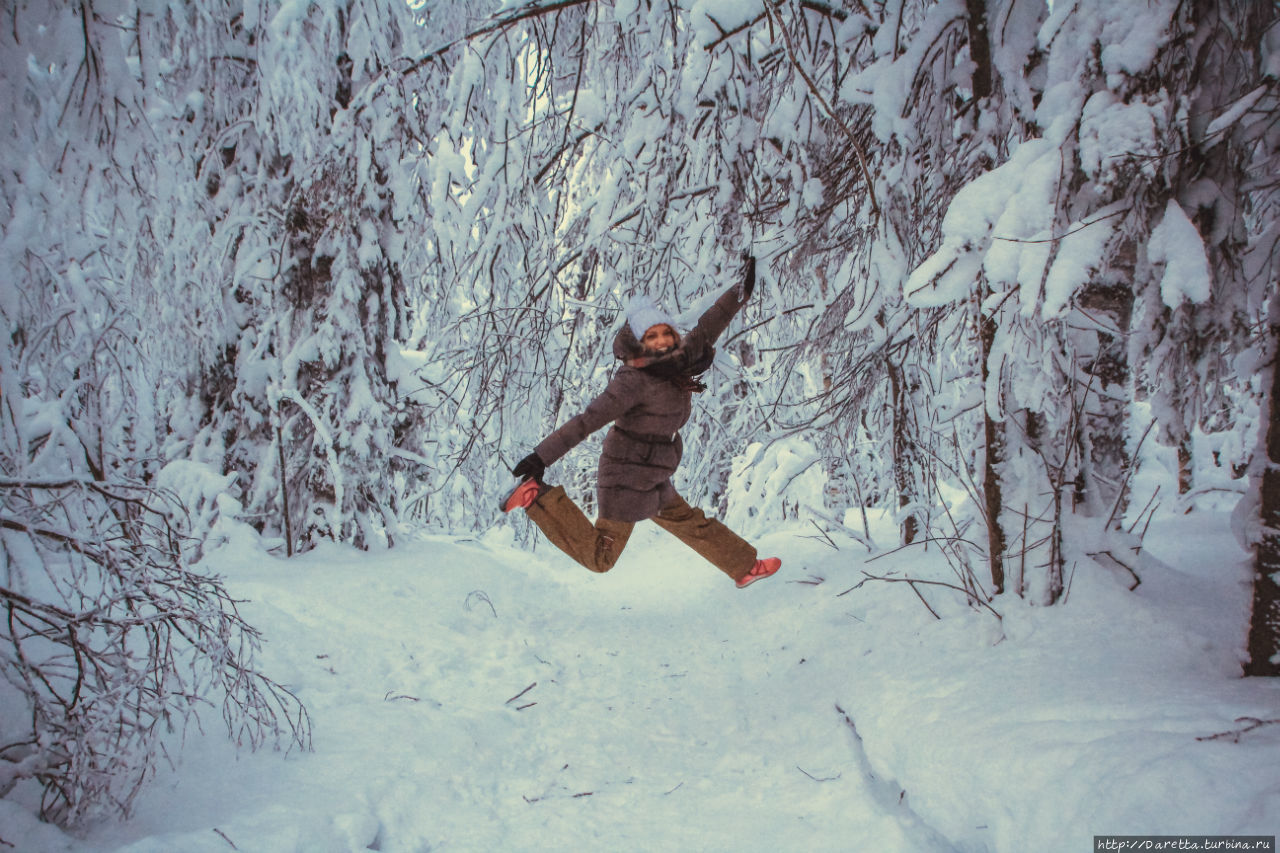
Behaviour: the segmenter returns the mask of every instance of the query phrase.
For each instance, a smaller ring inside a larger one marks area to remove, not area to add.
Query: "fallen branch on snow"
[[[957,585],[941,581],[904,577],[875,576],[863,570],[864,579],[854,586],[836,596],[840,597],[860,588],[868,581],[872,580],[890,583],[907,583],[936,619],[941,619],[940,615],[936,612],[920,592],[916,585],[938,586],[962,593],[970,603],[979,605],[992,613],[999,622],[1003,622],[1003,616],[997,611],[984,598],[974,595],[971,591]]]
[[[839,780],[842,776],[842,773],[838,773],[834,776],[830,777],[817,777],[802,768],[798,765],[796,765],[796,769],[812,780],[820,783]]]
[[[1196,737],[1196,740],[1200,742],[1229,739],[1232,743],[1238,743],[1242,735],[1266,726],[1280,724],[1280,718],[1264,720],[1248,716],[1237,718],[1235,723],[1249,723],[1239,729],[1217,733],[1213,735]]]
[[[504,704],[509,705],[516,701],[538,685],[536,681],[514,696],[507,700]],[[518,712],[534,706],[538,703],[534,701],[521,705],[517,706],[513,709]]]

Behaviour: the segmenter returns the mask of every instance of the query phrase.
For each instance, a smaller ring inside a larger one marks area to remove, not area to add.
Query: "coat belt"
[[[678,437],[678,433],[666,434],[648,434],[633,432],[614,425],[614,429],[626,437],[640,442],[652,444],[673,444]]]

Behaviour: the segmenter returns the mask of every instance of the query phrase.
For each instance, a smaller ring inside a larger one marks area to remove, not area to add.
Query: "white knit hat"
[[[642,339],[646,331],[654,326],[666,324],[676,331],[676,325],[674,319],[662,308],[647,296],[637,296],[632,298],[626,312],[628,324],[637,341]]]

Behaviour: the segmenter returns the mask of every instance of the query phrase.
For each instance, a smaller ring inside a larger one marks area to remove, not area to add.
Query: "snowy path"
[[[1080,570],[1068,605],[1042,609],[1003,597],[1001,621],[929,586],[924,591],[946,619],[935,620],[903,584],[870,584],[849,595],[863,568],[945,579],[949,570],[935,550],[889,554],[867,567],[856,544],[837,550],[795,533],[768,536],[758,544],[785,559],[783,574],[742,591],[655,528],[643,524],[613,573],[592,576],[544,544],[534,553],[510,546],[511,527],[499,527],[481,542],[432,537],[376,555],[329,546],[288,562],[235,546],[216,558],[247,619],[266,633],[263,669],[304,698],[315,720],[313,753],[237,755],[210,712],[204,734],[189,732],[181,766],[162,770],[142,795],[132,821],[89,828],[83,844],[0,803],[0,836],[36,853],[166,853],[406,851],[845,851],[1014,853],[1090,849],[1093,834],[1275,834],[1280,827],[1280,725],[1272,723],[1229,738],[1249,720],[1276,720],[1280,687],[1273,679],[1241,679],[1236,661],[1248,604],[1247,562],[1226,533],[1226,515],[1201,514],[1158,521],[1149,540],[1167,564],[1151,563],[1137,592],[1102,568]],[[863,746],[837,706],[855,720]]]
[[[854,735],[837,709],[855,647],[831,645],[832,623],[851,623],[846,608],[824,588],[803,584],[807,553],[831,549],[790,535],[765,544],[785,548],[784,575],[743,591],[656,529],[641,526],[620,565],[607,576],[592,576],[544,546],[517,568],[518,552],[440,538],[375,557],[327,549],[292,562],[231,570],[235,592],[254,601],[244,609],[251,622],[270,626],[267,671],[297,688],[316,720],[315,752],[281,761],[274,755],[245,756],[235,763],[213,737],[195,745],[179,773],[152,786],[128,832],[148,838],[122,848],[129,851],[194,850],[392,850],[834,850],[929,851],[946,849],[882,783],[870,783]]]

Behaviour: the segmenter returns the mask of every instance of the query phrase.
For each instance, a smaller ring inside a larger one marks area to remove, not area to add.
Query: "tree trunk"
[[[988,556],[994,594],[1004,592],[1005,580],[1004,562],[1006,554],[1006,541],[1000,518],[1003,501],[1003,491],[999,470],[1004,458],[1004,443],[1001,427],[992,417],[989,407],[984,402],[983,411],[984,433],[984,467],[982,483],[987,525]],[[981,306],[987,295],[987,290],[985,286],[979,290],[982,296],[979,302],[979,329],[981,372],[984,397],[990,381],[990,357],[997,329],[997,324],[994,317],[981,315]]]
[[[1072,335],[1077,351],[1076,362],[1082,377],[1080,384],[1087,389],[1083,407],[1083,457],[1076,505],[1082,505],[1086,514],[1112,517],[1117,527],[1124,515],[1126,475],[1132,464],[1128,450],[1129,366],[1128,340],[1134,304],[1134,294],[1131,284],[1135,276],[1136,249],[1132,240],[1126,238],[1115,250],[1107,271],[1088,283],[1077,298],[1077,310],[1083,313],[1083,321]]]
[[[987,405],[983,405],[984,463],[982,485],[987,528],[988,558],[994,595],[1003,593],[1005,585],[1006,540],[1000,519],[1003,500],[1000,467],[1005,457],[1005,448],[1001,425],[993,419]],[[982,101],[992,96],[994,79],[992,64],[990,32],[987,21],[985,0],[967,0],[969,55],[975,66],[972,77],[972,91],[976,109],[981,109]],[[991,382],[989,361],[998,326],[995,317],[982,315],[982,305],[990,293],[985,281],[979,289],[978,309],[981,373],[984,396]]]
[[[1255,549],[1255,571],[1252,612],[1248,643],[1249,660],[1245,667],[1245,674],[1251,676],[1280,676],[1280,367],[1276,363],[1280,353],[1280,301],[1273,297],[1270,312],[1271,357],[1270,362],[1271,378],[1266,423],[1265,455],[1260,484],[1260,518],[1262,525],[1262,536]]]
[[[892,436],[894,480],[900,509],[912,504],[914,494],[910,443],[907,426],[909,421],[906,399],[905,377],[902,367],[887,359],[886,366],[890,381],[892,402]],[[913,513],[902,520],[902,544],[911,544],[919,531],[916,517]]]
[[[989,29],[987,25],[985,0],[966,0],[968,20],[969,53],[975,67],[972,77],[973,99],[979,102],[992,94],[993,82]]]
[[[1178,477],[1178,495],[1185,495],[1189,493],[1193,485],[1192,466],[1192,451],[1189,439],[1184,439],[1177,445]]]

